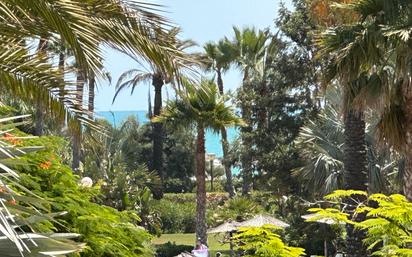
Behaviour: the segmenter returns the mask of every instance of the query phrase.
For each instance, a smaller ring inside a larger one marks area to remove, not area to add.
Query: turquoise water
[[[103,112],[97,112],[98,116],[107,120],[114,126],[120,126],[123,121],[129,116],[133,115],[137,117],[138,121],[142,123],[146,123],[149,121],[147,117],[147,111],[115,111],[113,112],[105,111]],[[206,131],[206,149],[207,153],[214,153],[218,157],[223,157],[222,149],[221,144],[220,134],[216,134],[211,131]],[[228,138],[229,142],[233,142],[233,141],[238,134],[238,130],[234,128],[230,128],[227,130]]]

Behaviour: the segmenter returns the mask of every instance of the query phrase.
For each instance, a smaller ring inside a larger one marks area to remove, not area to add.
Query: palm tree
[[[412,151],[410,135],[412,131],[412,127],[410,126],[412,105],[412,94],[409,88],[411,81],[410,65],[412,58],[410,47],[411,42],[410,31],[412,27],[410,20],[412,7],[409,0],[398,0],[396,1],[356,1],[350,4],[337,5],[344,10],[351,12],[353,18],[345,24],[329,30],[323,35],[323,42],[327,41],[331,51],[342,60],[352,64],[352,73],[354,77],[361,77],[364,82],[355,102],[359,105],[370,105],[382,113],[378,126],[379,138],[384,142],[389,144],[405,155],[404,192],[408,199],[412,200]]]
[[[154,122],[172,122],[180,126],[191,126],[195,127],[197,132],[196,149],[196,170],[197,192],[196,223],[196,237],[201,239],[202,243],[206,244],[207,240],[206,229],[207,229],[206,220],[206,186],[205,163],[205,129],[212,129],[215,133],[219,133],[223,127],[242,125],[241,119],[236,116],[234,110],[226,105],[226,97],[220,94],[218,88],[214,82],[210,80],[202,80],[199,86],[193,85],[186,81],[182,81],[186,92],[180,96],[182,99],[170,102],[167,105],[163,110],[160,116],[154,118]]]
[[[335,34],[337,38],[343,33],[354,35],[348,38],[346,42],[362,48],[363,59],[358,64],[364,68],[363,72],[367,82],[358,100],[359,104],[370,105],[380,111],[381,117],[378,127],[379,139],[393,147],[405,156],[405,168],[403,176],[403,192],[408,199],[412,201],[412,124],[412,93],[410,88],[412,84],[411,65],[412,57],[411,46],[412,40],[410,32],[412,28],[411,20],[412,8],[410,1],[404,0],[395,1],[377,1],[377,3],[366,1],[361,1],[341,6],[354,12],[358,18],[355,22],[346,26],[346,30]]]
[[[253,129],[253,125],[251,121],[252,111],[252,105],[249,92],[248,91],[251,87],[252,83],[251,78],[256,69],[256,65],[265,57],[266,45],[269,38],[269,32],[261,30],[257,31],[253,28],[244,28],[243,30],[233,27],[235,35],[231,42],[233,49],[236,49],[236,55],[234,63],[243,72],[242,86],[239,93],[240,102],[240,106],[242,114],[242,118],[247,125],[242,128],[241,131],[242,145],[247,149],[252,149],[253,142],[250,134]],[[242,192],[243,195],[247,195],[250,190],[252,182],[253,166],[252,168],[253,160],[253,153],[241,155],[243,183]]]
[[[361,75],[365,66],[359,65],[369,58],[362,51],[362,46],[347,44],[349,38],[354,39],[357,35],[355,31],[348,32],[345,27],[338,24],[335,28],[346,32],[339,35],[335,33],[331,30],[327,30],[320,35],[318,42],[320,49],[318,54],[328,61],[328,66],[325,72],[325,81],[329,83],[335,80],[343,92],[344,132],[343,166],[344,166],[343,179],[343,188],[347,190],[356,190],[367,191],[368,187],[366,141],[364,111],[363,106],[355,106],[355,100],[361,93],[361,89],[365,86],[366,82]],[[362,240],[365,236],[363,230],[355,230],[352,225],[347,225],[347,229],[346,250],[349,257],[365,256],[367,252]],[[366,217],[363,215],[353,215],[354,208],[347,208],[347,212],[355,219],[359,221]],[[360,195],[355,199],[348,199],[349,206],[355,206],[354,202],[365,200],[365,197]]]
[[[114,102],[118,94],[122,91],[128,88],[131,88],[131,93],[133,94],[135,86],[141,83],[150,81],[155,90],[153,114],[155,117],[160,115],[162,107],[162,89],[164,85],[173,81],[178,82],[179,78],[179,74],[169,72],[154,62],[149,62],[149,71],[145,72],[137,69],[130,70],[123,73],[118,80],[116,87],[116,92],[112,102]],[[159,188],[153,192],[155,200],[163,197],[162,186],[164,178],[163,169],[163,125],[160,123],[152,123],[153,131],[153,142],[152,161],[149,169],[156,171],[162,182]],[[178,34],[181,32],[181,28],[174,28],[164,35],[160,34],[156,34],[155,40],[158,40],[159,44],[165,37],[174,42],[174,46],[179,50],[182,51],[195,45],[192,41],[188,40],[182,41],[177,38]],[[139,63],[140,63],[137,56],[131,56]],[[188,67],[182,66],[181,69],[184,69]]]
[[[230,68],[230,64],[235,60],[235,55],[236,51],[227,39],[222,39],[217,44],[213,43],[209,43],[205,44],[204,49],[206,53],[206,57],[210,60],[207,62],[207,69],[216,72],[217,78],[217,84],[221,95],[225,94],[224,93],[224,86],[223,82],[222,73],[226,72]],[[221,133],[222,141],[223,159],[223,163],[226,176],[226,188],[231,198],[235,196],[235,190],[233,185],[231,167],[230,163],[227,161],[229,148],[229,143],[227,137],[227,133],[226,128],[222,128]]]

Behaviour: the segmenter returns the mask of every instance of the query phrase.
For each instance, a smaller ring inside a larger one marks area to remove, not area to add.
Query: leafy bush
[[[165,192],[174,193],[179,193],[190,192],[192,191],[194,187],[194,183],[189,179],[183,180],[180,178],[169,178],[165,180],[163,185],[164,189]]]
[[[54,218],[57,222],[52,228],[43,226],[43,232],[71,232],[83,234],[82,241],[88,244],[81,256],[91,256],[96,257],[105,256],[152,256],[151,250],[148,248],[150,237],[146,231],[136,225],[141,219],[133,212],[120,212],[110,207],[100,205],[94,202],[100,195],[98,187],[86,188],[78,186],[80,178],[74,174],[70,168],[62,164],[58,153],[62,151],[61,146],[62,139],[57,137],[43,137],[31,140],[27,144],[41,145],[46,146],[44,150],[29,154],[16,163],[14,168],[20,171],[22,184],[34,193],[50,202],[50,211],[55,212],[67,211],[66,215]]]
[[[183,252],[190,252],[193,248],[192,246],[184,245],[176,245],[175,243],[167,242],[167,243],[160,245],[159,244],[156,248],[156,252],[155,256],[158,257],[173,257]]]
[[[163,233],[193,233],[195,230],[195,207],[195,201],[191,202],[185,202],[183,203],[175,202],[165,199],[163,199],[158,201],[154,201],[154,205],[153,208],[162,222],[162,227]]]

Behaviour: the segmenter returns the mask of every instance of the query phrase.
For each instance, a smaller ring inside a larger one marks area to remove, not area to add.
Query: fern
[[[363,241],[374,256],[386,256],[395,257],[412,256],[412,249],[408,249],[412,241],[412,204],[407,200],[405,196],[398,194],[387,196],[383,194],[373,194],[366,198],[367,194],[365,192],[350,190],[346,191],[342,190],[338,190],[324,198],[328,200],[337,200],[335,208],[313,208],[308,210],[317,214],[314,218],[307,221],[317,221],[327,218],[339,222],[343,222],[347,224],[353,224],[356,229],[361,229],[366,231],[366,237]],[[366,213],[367,219],[359,222],[354,220],[349,219],[349,215],[343,212],[342,208],[344,199],[352,197],[355,195],[360,195],[365,196],[365,201],[359,204],[354,213]]]
[[[275,231],[281,228],[271,225],[267,225],[262,227],[244,228],[240,228],[237,235],[233,237],[239,251],[243,252],[245,257],[297,257],[305,255],[303,248],[294,247],[288,246],[283,242],[279,234],[275,233]]]

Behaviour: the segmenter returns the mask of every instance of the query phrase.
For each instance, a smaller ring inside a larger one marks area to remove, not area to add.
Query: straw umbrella
[[[325,231],[326,229],[326,225],[342,224],[346,224],[345,223],[339,222],[339,223],[334,220],[330,218],[315,219],[320,216],[318,215],[320,214],[314,213],[310,214],[300,216],[305,220],[317,219],[315,221],[318,223],[325,224],[324,227]],[[328,256],[327,241],[325,237],[324,242],[324,256],[326,257]]]
[[[233,245],[232,238],[233,232],[237,231],[238,227],[239,227],[239,223],[235,221],[228,221],[230,222],[226,222],[214,228],[209,229],[207,232],[208,234],[227,233],[229,234],[230,255],[231,256],[233,256]]]
[[[256,216],[250,219],[243,222],[239,223],[238,227],[261,227],[268,224],[283,228],[287,228],[290,225],[278,219],[271,216],[259,214],[259,215]]]

